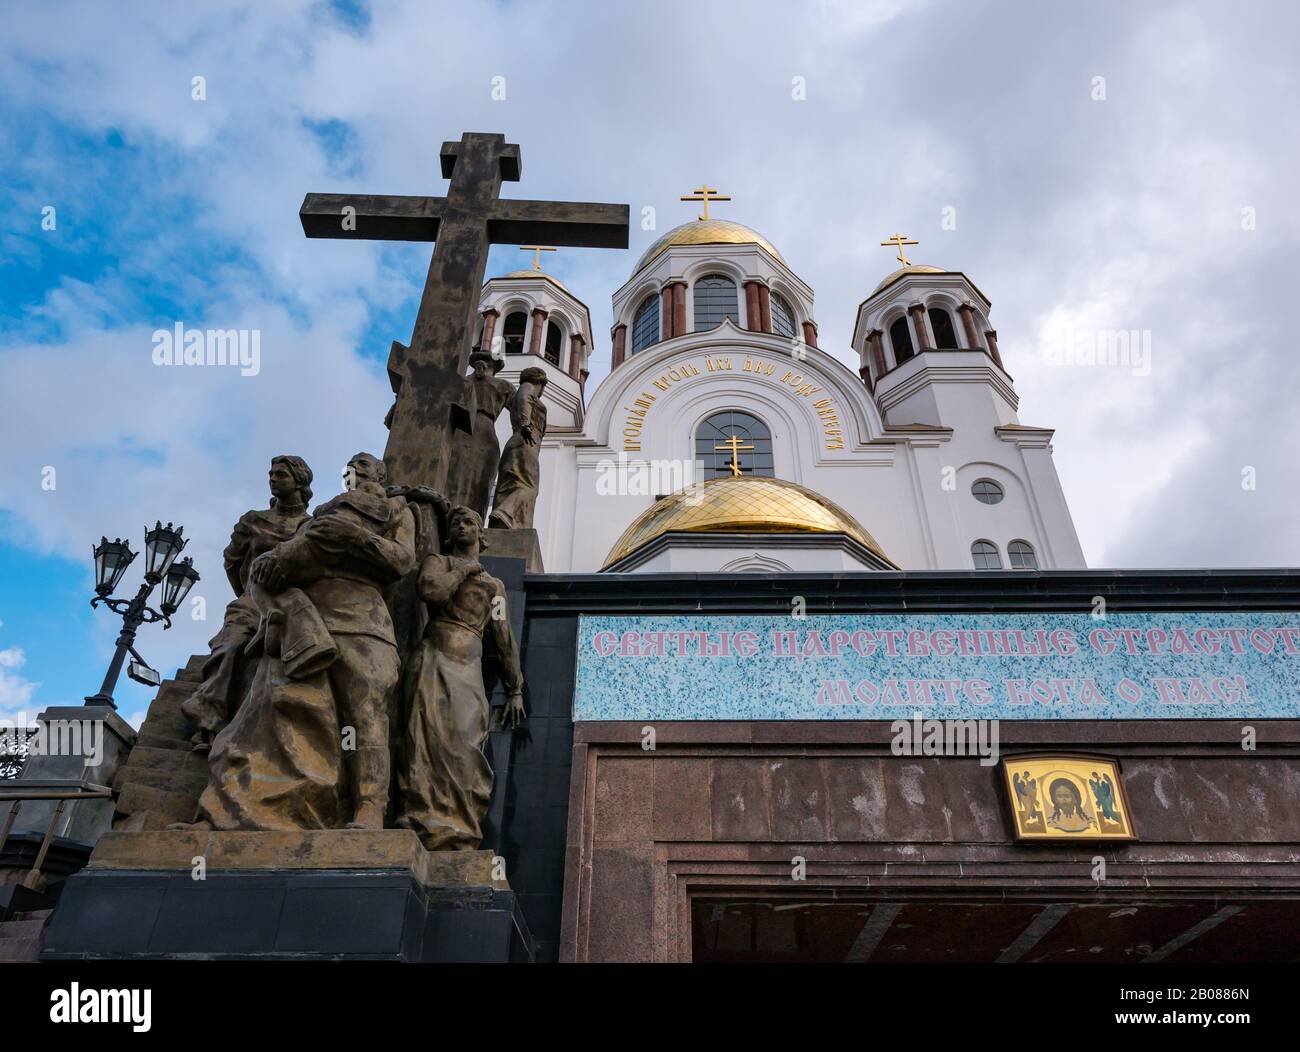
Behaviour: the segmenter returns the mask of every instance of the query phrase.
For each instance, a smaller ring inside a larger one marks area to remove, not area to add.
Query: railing
[[[12,804],[0,833],[0,852],[2,852],[24,801],[57,800],[57,805],[50,819],[33,866],[22,879],[21,885],[33,891],[39,891],[42,883],[41,870],[67,801],[78,799],[112,799],[113,791],[108,787],[82,781],[55,779],[44,780],[33,779],[25,781],[13,781],[6,785],[0,783],[0,801],[11,800]]]

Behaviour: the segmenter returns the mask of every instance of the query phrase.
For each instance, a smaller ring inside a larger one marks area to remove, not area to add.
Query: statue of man
[[[483,351],[476,351],[470,356],[473,372],[471,383],[475,408],[472,434],[457,431],[454,435],[454,452],[449,469],[447,496],[452,506],[463,505],[475,510],[482,518],[487,515],[492,486],[501,454],[496,428],[496,420],[515,392],[514,385],[496,375],[504,367],[504,359]]]
[[[482,748],[489,731],[490,710],[483,677],[481,640],[488,629],[495,640],[507,702],[503,716],[505,725],[514,728],[525,718],[518,652],[505,609],[505,586],[487,572],[478,560],[486,540],[479,515],[463,505],[452,510],[448,522],[448,553],[428,555],[421,565],[417,590],[429,609],[430,623],[405,679],[409,714],[403,746],[405,759],[397,772],[398,826],[415,830],[428,850],[477,849],[482,839],[482,822],[490,803],[493,775]]]
[[[308,517],[306,510],[312,496],[312,470],[300,456],[282,455],[272,459],[268,476],[271,497],[269,509],[247,511],[236,523],[223,555],[225,570],[235,596],[225,609],[221,629],[209,643],[211,652],[202,669],[203,683],[181,706],[183,712],[198,728],[192,739],[195,751],[208,752],[213,738],[225,726],[247,692],[254,662],[246,659],[243,650],[256,631],[260,615],[248,591],[248,577],[253,560],[282,541],[288,539]]]
[[[382,828],[390,794],[389,705],[399,678],[399,661],[392,619],[382,591],[415,566],[414,519],[405,499],[386,495],[384,462],[371,454],[359,453],[350,460],[344,473],[345,492],[321,505],[291,538],[255,559],[249,572],[249,591],[263,618],[247,650],[261,659],[250,696],[211,748],[209,784],[199,801],[202,822],[218,829]],[[346,771],[346,785],[337,785],[339,766]]]
[[[532,527],[535,504],[540,484],[540,459],[541,443],[545,434],[547,410],[541,397],[548,379],[545,371],[538,367],[528,367],[521,372],[519,385],[511,406],[511,420],[514,431],[502,454],[498,474],[495,498],[489,524],[493,527],[511,529]]]

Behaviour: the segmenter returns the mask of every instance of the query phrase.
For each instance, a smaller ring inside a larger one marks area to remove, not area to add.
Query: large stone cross
[[[446,197],[308,194],[299,213],[305,235],[317,238],[348,238],[435,242],[432,257],[409,347],[394,341],[387,368],[396,398],[384,457],[392,485],[425,485],[445,493],[453,429],[472,430],[474,417],[471,394],[466,378],[488,252],[490,244],[538,244],[585,247],[627,248],[629,211],[628,205],[498,199],[502,180],[519,181],[521,173],[520,149],[499,134],[465,133],[460,142],[445,142],[441,151],[442,176],[451,180]]]

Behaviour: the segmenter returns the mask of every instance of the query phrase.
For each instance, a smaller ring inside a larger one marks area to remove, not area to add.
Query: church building
[[[653,241],[612,296],[614,322],[606,352],[595,348],[584,290],[572,290],[535,265],[485,282],[479,346],[503,357],[508,380],[530,365],[546,370],[548,417],[536,520],[541,559],[524,578],[523,659],[529,702],[528,734],[511,747],[499,839],[538,959],[566,961],[1290,961],[1300,954],[1300,794],[1294,774],[1300,750],[1300,587],[1292,571],[1088,571],[1052,457],[1053,431],[1041,405],[1021,418],[1014,367],[1000,352],[989,295],[951,260],[913,263],[903,234],[887,239],[899,262],[852,307],[854,370],[819,346],[815,293],[773,241],[742,223],[710,216],[707,186],[702,214]],[[608,352],[610,373],[589,389],[591,356]],[[952,740],[954,724],[987,747]]]
[[[573,292],[541,269],[524,269],[486,282],[480,343],[505,357],[507,380],[538,360],[547,374],[548,425],[541,467],[546,480],[535,519],[547,572],[684,572],[1079,568],[1085,562],[1051,458],[1051,428],[1021,424],[1014,382],[999,352],[988,299],[964,273],[910,262],[899,244],[900,266],[867,292],[855,312],[853,340],[857,374],[819,346],[814,293],[767,238],[745,225],[704,215],[661,236],[638,258],[626,283],[614,292],[610,372],[595,390],[586,389],[592,343],[589,310]],[[501,418],[501,441],[509,437],[508,420]]]

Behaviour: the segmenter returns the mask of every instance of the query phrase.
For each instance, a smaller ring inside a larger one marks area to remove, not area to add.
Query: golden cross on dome
[[[754,450],[754,445],[742,445],[739,437],[734,433],[721,445],[715,446],[715,451],[729,451],[733,454],[731,461],[727,466],[731,469],[733,477],[741,477],[742,471],[738,457],[739,450]]]
[[[554,252],[558,250],[554,247],[538,245],[526,245],[520,247],[520,251],[534,251],[534,259],[531,265],[531,269],[538,271],[542,270],[540,262],[540,253],[543,251],[549,251]]]
[[[681,201],[699,201],[703,203],[703,213],[698,217],[700,221],[709,220],[709,199],[716,201],[731,201],[730,196],[718,195],[716,189],[706,184],[692,191],[692,195],[679,197]]]
[[[917,240],[907,239],[905,235],[897,233],[885,241],[880,243],[882,247],[896,247],[898,252],[897,259],[905,266],[911,266],[910,262],[906,257],[902,247],[905,245],[916,245],[920,243]]]

